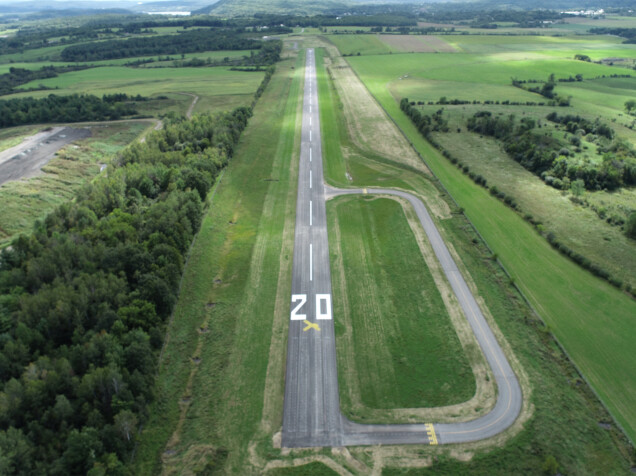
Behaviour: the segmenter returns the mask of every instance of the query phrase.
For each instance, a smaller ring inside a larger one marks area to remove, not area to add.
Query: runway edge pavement
[[[282,437],[282,447],[307,447],[394,444],[440,444],[476,441],[494,436],[513,424],[520,412],[522,404],[522,392],[516,376],[422,201],[408,192],[386,189],[337,189],[324,184],[323,175],[319,112],[314,49],[308,49],[306,58],[295,236],[292,275],[292,289],[289,328]],[[350,421],[340,412],[334,327],[331,300],[331,284],[326,219],[326,200],[337,195],[366,193],[397,196],[406,199],[414,209],[493,373],[498,387],[497,401],[492,411],[486,415],[471,421],[452,423],[386,424],[361,424]]]

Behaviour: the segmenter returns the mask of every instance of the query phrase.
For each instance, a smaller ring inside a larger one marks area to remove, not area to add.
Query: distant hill
[[[193,12],[193,14],[210,14],[220,16],[250,16],[256,13],[269,14],[284,14],[307,15],[330,13],[338,13],[346,10],[350,6],[349,2],[345,2],[333,0],[221,0],[216,3]]]
[[[376,0],[221,0],[198,10],[193,10],[192,14],[208,14],[225,17],[244,16],[251,16],[258,14],[291,15],[339,14],[368,10],[368,13],[394,13],[396,9],[402,12],[408,11],[415,12],[422,8],[439,10],[465,10],[476,11],[492,9],[503,10],[511,9],[516,10],[544,9],[555,10],[619,7],[629,7],[634,5],[634,0],[535,0],[531,2],[526,0]]]

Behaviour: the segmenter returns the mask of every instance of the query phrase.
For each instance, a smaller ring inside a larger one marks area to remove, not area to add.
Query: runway
[[[282,436],[282,447],[302,447],[395,444],[438,444],[480,440],[498,434],[514,422],[521,409],[522,395],[518,381],[503,352],[421,200],[405,192],[386,189],[336,189],[324,185],[317,87],[314,50],[308,49],[306,61],[294,251]],[[490,413],[480,418],[462,423],[442,424],[437,423],[373,425],[360,424],[349,421],[340,413],[334,327],[333,323],[332,298],[325,202],[330,197],[341,194],[357,194],[368,193],[399,196],[409,201],[414,208],[421,223],[493,372],[498,386],[497,402]]]

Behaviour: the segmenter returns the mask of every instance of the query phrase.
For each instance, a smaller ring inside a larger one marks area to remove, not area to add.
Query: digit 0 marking
[[[316,294],[316,320],[332,320],[331,299],[331,294]],[[323,303],[326,311],[322,312]]]

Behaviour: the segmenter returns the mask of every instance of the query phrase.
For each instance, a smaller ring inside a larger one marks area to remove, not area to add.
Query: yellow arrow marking
[[[305,331],[306,331],[313,328],[314,329],[318,331],[320,331],[320,328],[317,323],[313,323],[307,320],[303,320],[306,325],[306,327],[302,330]]]

